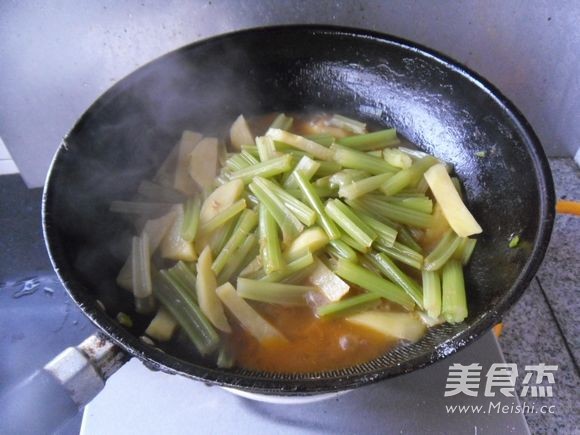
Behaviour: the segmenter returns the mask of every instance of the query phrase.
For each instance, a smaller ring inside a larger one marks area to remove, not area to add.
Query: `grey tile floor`
[[[516,362],[521,370],[525,365],[542,363],[559,365],[559,369],[555,377],[554,397],[535,400],[537,407],[544,405],[555,405],[555,414],[527,414],[526,417],[532,433],[546,433],[575,434],[580,433],[580,375],[578,365],[580,354],[580,327],[578,321],[580,310],[579,296],[580,260],[580,217],[568,215],[557,215],[551,241],[542,266],[532,284],[521,299],[504,318],[504,328],[500,343],[507,362]],[[556,186],[556,195],[559,200],[565,198],[580,200],[580,171],[572,159],[551,159],[550,162]]]

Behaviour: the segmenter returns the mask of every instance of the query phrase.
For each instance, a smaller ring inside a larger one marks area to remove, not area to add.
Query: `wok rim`
[[[462,349],[488,331],[521,296],[532,280],[541,264],[548,246],[555,217],[555,192],[549,163],[539,140],[531,126],[516,106],[493,85],[477,73],[446,55],[417,43],[385,33],[351,27],[328,25],[282,25],[250,28],[218,35],[183,46],[154,59],[128,74],[97,98],[75,123],[55,153],[47,174],[42,201],[42,227],[45,242],[52,266],[68,294],[95,326],[130,355],[140,359],[148,368],[186,377],[212,384],[266,394],[297,395],[319,394],[355,388],[423,368],[447,357]],[[122,91],[123,85],[128,77],[146,70],[148,66],[185,51],[221,40],[227,40],[254,33],[265,33],[287,31],[348,37],[353,39],[368,38],[382,44],[399,47],[415,54],[433,59],[447,69],[453,70],[472,82],[500,106],[517,130],[532,160],[539,193],[539,223],[531,253],[520,274],[511,287],[495,306],[491,307],[476,319],[472,325],[434,348],[432,352],[409,360],[395,367],[387,368],[368,374],[348,374],[339,378],[267,379],[257,378],[250,375],[199,366],[179,359],[151,347],[120,326],[99,307],[96,300],[61,259],[64,255],[59,251],[57,234],[52,230],[50,208],[51,202],[59,172],[60,157],[66,150],[66,139],[78,129],[88,115],[93,112],[108,99]]]

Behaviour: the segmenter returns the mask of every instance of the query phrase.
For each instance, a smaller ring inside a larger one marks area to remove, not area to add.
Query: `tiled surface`
[[[557,215],[550,245],[546,257],[538,274],[540,281],[549,302],[557,316],[561,327],[576,361],[580,361],[580,327],[578,323],[580,316],[580,217],[569,215]],[[571,159],[552,159],[551,163],[556,187],[556,195],[558,199],[580,200],[580,170]]]
[[[517,363],[521,371],[527,365],[542,363],[559,365],[553,397],[534,400],[537,406],[546,405],[555,405],[555,414],[527,414],[526,417],[532,433],[551,433],[572,434],[580,433],[580,380],[578,368],[578,359],[580,355],[580,328],[578,321],[580,306],[578,302],[580,270],[580,217],[565,215],[557,215],[552,238],[544,262],[535,280],[522,298],[504,318],[504,331],[500,341],[507,361]],[[550,159],[556,187],[557,199],[563,198],[580,200],[580,172],[572,159]]]

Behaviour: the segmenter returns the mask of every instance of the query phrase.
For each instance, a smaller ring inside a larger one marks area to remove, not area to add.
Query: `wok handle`
[[[97,333],[84,340],[79,346],[66,349],[41,369],[0,397],[0,433],[15,434],[25,434],[52,433],[75,415],[102,390],[107,379],[128,360],[128,356],[119,348],[105,338],[102,334]]]

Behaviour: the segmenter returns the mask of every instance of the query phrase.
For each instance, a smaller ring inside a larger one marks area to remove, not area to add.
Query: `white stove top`
[[[495,337],[490,332],[477,342],[452,357],[422,370],[356,390],[325,401],[300,405],[281,405],[261,403],[238,397],[218,387],[209,387],[202,383],[149,370],[136,360],[132,360],[110,379],[101,394],[85,408],[81,435],[124,434],[251,434],[303,434],[326,433],[338,434],[397,433],[464,433],[473,434],[500,433],[529,434],[525,420],[521,414],[447,414],[445,405],[489,405],[489,399],[484,397],[473,398],[461,395],[443,398],[449,365],[453,363],[467,364],[477,362],[482,364],[484,372],[493,362],[503,362],[503,358]],[[503,404],[511,404],[512,400],[504,397]]]

